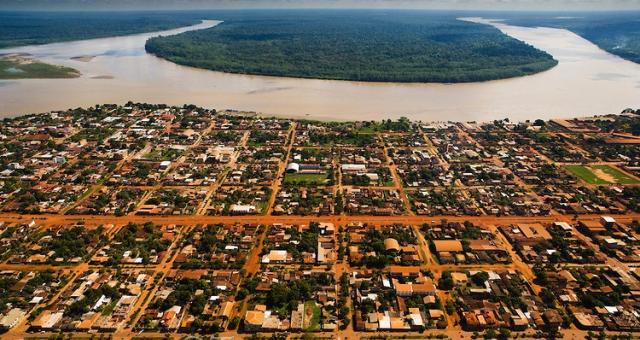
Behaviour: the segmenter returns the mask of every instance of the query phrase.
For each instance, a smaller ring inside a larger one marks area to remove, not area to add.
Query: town
[[[0,124],[0,333],[1,339],[42,338],[59,335],[125,338],[179,338],[191,334],[228,338],[322,339],[443,338],[630,338],[640,332],[640,110],[587,118],[518,122],[420,122],[407,119],[354,122],[327,122],[266,117],[252,112],[219,111],[188,105],[177,107],[129,102],[124,105],[102,105],[4,119]]]

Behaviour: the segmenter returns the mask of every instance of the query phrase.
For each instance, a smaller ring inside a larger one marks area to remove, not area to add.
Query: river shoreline
[[[39,79],[0,81],[0,116],[4,117],[106,103],[145,102],[175,105],[191,104],[211,108],[259,112],[264,115],[319,120],[367,120],[394,119],[405,116],[413,120],[432,121],[484,121],[507,118],[514,121],[585,116],[618,113],[628,107],[640,107],[640,66],[612,55],[574,34],[563,29],[517,27],[495,22],[488,22],[507,34],[548,52],[560,63],[550,70],[529,76],[484,82],[448,84],[424,83],[377,83],[230,74],[181,66],[146,53],[143,46],[147,38],[159,35],[177,34],[190,30],[214,27],[220,21],[206,20],[200,24],[166,31],[97,39],[4,49],[0,53],[27,53],[44,62],[75,68],[83,74],[80,78],[59,80]]]

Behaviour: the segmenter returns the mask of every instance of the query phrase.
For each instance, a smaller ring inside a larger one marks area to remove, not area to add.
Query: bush
[[[228,329],[233,330],[237,329],[238,326],[241,320],[237,315],[236,317],[232,318],[229,323],[228,325]]]

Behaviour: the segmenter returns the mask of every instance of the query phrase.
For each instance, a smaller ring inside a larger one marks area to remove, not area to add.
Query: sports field
[[[616,167],[608,165],[592,165],[588,166],[578,165],[567,165],[563,167],[568,171],[589,184],[601,185],[612,184],[640,184],[640,180],[622,171]]]

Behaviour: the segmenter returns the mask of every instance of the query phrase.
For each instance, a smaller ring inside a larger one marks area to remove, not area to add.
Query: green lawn
[[[88,129],[83,129],[74,135],[70,137],[70,141],[77,142],[83,139],[89,141],[100,142],[111,135],[113,132],[113,130],[108,128],[86,128]]]
[[[290,173],[285,174],[283,184],[292,184],[315,185],[320,185],[324,184],[327,179],[327,174],[310,174]]]
[[[573,165],[567,165],[563,167],[571,173],[585,181],[586,183],[598,185],[609,184],[639,184],[640,182],[637,178],[627,175],[619,169],[615,167],[607,165],[595,165],[591,166]],[[600,171],[606,175],[611,176],[613,180],[606,179],[596,174]]]
[[[103,307],[101,314],[105,316],[111,315],[118,301],[119,300],[115,300]]]
[[[256,204],[256,212],[259,214],[263,214],[267,211],[268,203],[270,202],[266,201],[260,201],[260,202]],[[267,195],[267,199],[271,196],[269,195],[271,194]]]
[[[586,182],[590,184],[609,184],[609,182],[604,181],[600,179],[588,168],[584,166],[578,165],[567,165],[563,167],[568,171]]]
[[[396,184],[392,181],[394,180],[391,180],[383,182],[381,186],[386,187],[390,187],[395,185]]]
[[[305,313],[304,311],[305,319],[305,331],[315,331],[320,330],[320,318],[321,312],[320,307],[318,307],[315,301],[306,301],[305,304]],[[310,315],[311,319],[307,319]],[[306,320],[310,320],[307,323]]]

